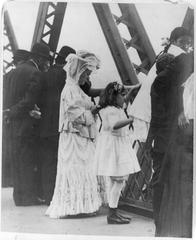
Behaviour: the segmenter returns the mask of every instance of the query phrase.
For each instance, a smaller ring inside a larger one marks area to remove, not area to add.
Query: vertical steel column
[[[110,49],[123,84],[127,85],[128,84],[135,84],[139,81],[138,80],[133,64],[131,62],[129,57],[125,46],[119,32],[114,20],[108,4],[100,3],[93,3],[93,6],[101,26],[107,42]]]
[[[185,17],[183,21],[183,22],[182,26],[189,30],[192,34],[193,36],[194,34],[194,9],[192,9],[188,7]]]
[[[13,52],[14,52],[18,49],[18,45],[13,28],[11,22],[9,15],[7,11],[4,11],[4,30],[3,32],[4,36],[4,44],[3,51],[4,49],[3,62],[3,73],[5,74],[9,69],[12,65],[13,62],[12,59],[6,59],[6,52],[12,55],[13,57]],[[7,40],[7,44],[6,41]],[[8,38],[6,39],[5,38]]]
[[[53,2],[42,2],[39,7],[37,19],[35,27],[34,34],[32,42],[32,45],[37,42],[43,42],[49,45],[50,49],[53,54],[54,55],[56,51],[61,30],[62,26],[67,3],[63,2],[51,3]]]

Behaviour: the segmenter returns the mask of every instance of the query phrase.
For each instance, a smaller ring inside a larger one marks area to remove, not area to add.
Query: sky
[[[115,81],[121,82],[119,75],[114,62],[95,12],[90,2],[75,2],[73,1],[68,3],[66,10],[60,37],[57,49],[58,52],[63,45],[67,45],[77,50],[86,49],[98,55],[101,60],[101,68],[92,77],[92,82],[94,87],[104,87],[108,82]],[[188,4],[154,3],[145,3],[144,2],[136,3],[136,7],[156,54],[162,50],[161,43],[161,37],[169,37],[171,31],[176,27],[181,26],[187,9]],[[39,5],[39,1],[28,1],[24,2],[16,1],[10,1],[3,6],[8,10],[19,47],[25,49],[30,50],[35,24]],[[112,12],[119,16],[119,9],[117,4],[113,2],[109,4]],[[137,53],[136,55],[133,51],[128,54],[134,63],[138,62]],[[121,33],[127,36],[127,29],[121,25],[120,29]],[[145,75],[139,74],[139,79],[145,79]]]

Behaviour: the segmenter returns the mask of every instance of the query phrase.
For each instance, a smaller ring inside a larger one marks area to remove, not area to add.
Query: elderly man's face
[[[39,60],[39,67],[42,72],[47,72],[50,66],[50,63],[48,59],[40,57]]]
[[[88,69],[86,69],[80,76],[78,83],[80,86],[84,85],[85,83],[91,81],[89,80],[90,76],[90,75],[92,71],[91,71]]]

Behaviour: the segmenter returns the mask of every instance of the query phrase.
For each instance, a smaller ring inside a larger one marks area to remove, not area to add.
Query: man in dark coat
[[[174,59],[173,55],[165,53],[159,57],[156,64],[157,72],[157,76],[151,87],[151,118],[150,127],[148,135],[147,142],[149,141],[149,136],[151,136],[151,140],[154,144],[151,153],[153,161],[153,169],[154,171],[152,179],[153,197],[153,208],[155,223],[157,226],[157,221],[162,195],[162,189],[163,191],[162,185],[158,184],[157,182],[159,178],[163,158],[167,147],[172,126],[172,117],[170,113],[171,104],[170,102],[169,79],[167,75],[164,71],[167,65]]]
[[[10,121],[13,137],[13,151],[14,156],[13,161],[13,184],[14,190],[13,195],[15,204],[18,206],[22,206],[37,205],[41,203],[36,195],[35,179],[36,155],[38,151],[37,146],[38,129],[37,126],[36,111],[33,111],[39,95],[41,87],[41,81],[42,75],[40,71],[46,68],[49,62],[49,48],[47,45],[40,43],[35,43],[31,51],[31,59],[28,61],[21,64],[11,72],[8,78],[10,83],[9,88],[9,99],[10,99],[8,108],[5,112],[5,117]]]
[[[67,46],[63,46],[60,50],[55,60],[55,64],[45,73],[43,74],[44,80],[43,88],[41,94],[39,105],[41,113],[40,128],[40,155],[41,185],[43,194],[42,198],[45,199],[47,205],[49,205],[52,198],[55,184],[56,172],[57,162],[59,133],[58,132],[59,116],[60,98],[61,92],[65,84],[66,77],[66,73],[63,68],[65,65],[67,56],[72,53],[75,53],[75,50]]]
[[[172,56],[166,54],[159,57],[157,64],[158,75],[152,85],[151,90],[151,103],[152,107],[150,128],[147,141],[147,145],[149,144],[148,141],[153,141],[152,155],[153,161],[153,169],[154,171],[152,179],[153,197],[153,206],[154,218],[156,227],[157,227],[161,201],[162,200],[163,186],[162,181],[160,181],[160,173],[162,175],[167,174],[162,172],[163,166],[163,161],[174,124],[176,124],[177,118],[181,107],[179,95],[179,88],[192,72],[192,54],[188,54],[185,52],[172,59]],[[171,44],[175,45],[180,48],[184,50],[189,43],[190,38],[190,34],[185,28],[180,27],[173,30],[171,34],[170,39]]]
[[[12,172],[12,166],[11,162],[13,157],[12,150],[12,134],[10,126],[9,121],[3,121],[2,138],[3,139],[2,144],[2,186],[5,187],[11,186],[13,185]],[[9,77],[17,66],[26,61],[30,58],[30,52],[22,49],[18,49],[14,52],[13,56],[13,60],[14,68],[12,69],[7,73],[3,76],[3,111],[7,109],[10,105],[9,101],[10,101],[9,97],[10,81],[9,82],[10,77]]]

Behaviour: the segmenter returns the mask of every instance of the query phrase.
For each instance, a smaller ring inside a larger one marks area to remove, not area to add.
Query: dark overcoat
[[[40,136],[43,137],[53,136],[58,135],[59,112],[59,109],[61,92],[65,84],[66,76],[66,72],[60,67],[55,65],[50,68],[48,72],[44,73],[43,74],[44,79],[42,87],[42,91],[39,102],[39,105],[42,115],[40,123]]]
[[[9,83],[9,98],[7,97],[8,106],[6,106],[10,109],[9,116],[11,121],[12,127],[12,131],[14,136],[30,136],[34,135],[37,131],[37,124],[38,120],[34,119],[29,115],[29,111],[33,110],[34,106],[37,102],[41,87],[42,74],[36,67],[33,62],[29,61],[20,65],[15,69],[11,72],[7,79]]]
[[[38,158],[37,157],[37,146],[38,128],[39,120],[34,119],[30,116],[29,111],[33,110],[36,103],[37,103],[41,88],[42,77],[42,73],[38,70],[37,66],[34,62],[30,61],[22,64],[12,71],[10,73],[7,77],[7,82],[9,86],[6,87],[6,108],[9,108],[8,116],[10,120],[10,127],[12,135],[12,143],[13,157],[12,161],[13,167],[13,184],[14,190],[13,194],[14,200],[16,205],[22,206],[31,205],[37,204],[36,181],[35,182],[36,176],[35,167],[36,167]]]
[[[50,67],[49,71],[43,74],[43,81],[41,95],[40,93],[39,106],[41,111],[40,128],[40,152],[39,150],[40,156],[40,177],[41,185],[42,189],[41,190],[43,197],[48,205],[49,205],[52,198],[55,184],[57,163],[58,153],[58,139],[59,135],[58,130],[59,120],[59,116],[60,100],[61,92],[65,84],[66,77],[66,73],[61,66],[53,65],[55,66]]]

